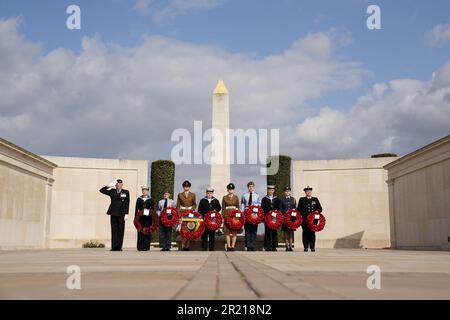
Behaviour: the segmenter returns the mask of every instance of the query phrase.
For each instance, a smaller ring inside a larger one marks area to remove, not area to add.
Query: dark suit
[[[278,235],[277,230],[272,230],[266,227],[265,228],[264,246],[266,251],[275,251],[278,244]],[[281,201],[276,195],[271,199],[266,195],[261,202],[261,207],[264,211],[266,217],[271,210],[276,210],[281,211],[282,207]]]
[[[145,200],[141,197],[139,197],[136,202],[135,211],[135,219],[137,219],[139,223],[137,224],[144,228],[152,226],[152,214],[149,214],[148,216],[142,215],[138,216],[138,212],[145,209],[149,209],[152,213],[154,210],[154,206],[153,202],[151,198],[146,198]],[[151,234],[145,234],[138,230],[137,243],[137,251],[146,251],[150,250],[151,238]]]
[[[220,213],[221,209],[221,205],[218,199],[214,198],[210,201],[206,198],[203,198],[200,202],[198,208],[198,212],[202,214],[203,218],[210,210],[215,210]],[[202,249],[205,250],[209,247],[210,252],[211,251],[215,250],[215,231],[209,230],[206,228],[202,236],[201,237],[202,245]],[[209,242],[209,246],[208,247],[208,242]]]
[[[318,198],[312,196],[309,200],[306,196],[299,199],[297,210],[302,214],[303,221],[302,226],[303,231],[302,238],[305,251],[309,248],[315,251],[315,242],[316,238],[315,236],[315,232],[310,230],[307,226],[307,217],[310,213],[315,212],[322,212],[322,208]]]
[[[106,215],[110,215],[111,231],[111,249],[114,251],[118,251],[122,250],[123,240],[124,235],[125,223],[124,216],[129,214],[129,210],[130,196],[128,190],[123,189],[119,192],[115,189],[108,190],[108,187],[104,187],[100,189],[100,192],[110,197],[111,202]]]

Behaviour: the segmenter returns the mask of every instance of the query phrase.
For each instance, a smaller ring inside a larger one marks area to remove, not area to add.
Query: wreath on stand
[[[307,217],[307,225],[310,230],[316,232],[322,231],[324,229],[326,222],[326,220],[323,214],[318,212],[311,212]]]
[[[245,216],[240,210],[234,209],[236,210],[229,211],[227,215],[226,221],[227,227],[231,230],[236,230],[236,231],[240,230],[244,227],[245,221]]]
[[[182,238],[186,240],[195,240],[199,238],[203,233],[205,229],[205,225],[203,220],[201,214],[192,210],[183,212],[181,219],[180,230],[179,232]]]
[[[298,211],[294,209],[289,209],[284,215],[284,225],[290,230],[297,230],[302,224],[303,220],[301,215]]]
[[[157,214],[151,209],[145,209],[141,210],[138,210],[137,214],[136,214],[133,222],[135,226],[138,231],[139,232],[145,235],[149,235],[153,233],[158,229],[159,225],[159,220]],[[145,215],[145,210],[149,210],[149,214],[152,219],[152,223],[151,225],[147,227],[143,227],[140,221],[140,218]]]
[[[282,226],[283,222],[283,215],[280,211],[276,210],[271,210],[265,217],[265,224],[267,227],[268,228],[272,230],[276,230]]]
[[[264,211],[260,206],[252,205],[245,210],[245,218],[246,222],[252,225],[257,225],[263,222],[264,220]]]
[[[212,210],[208,212],[207,212],[204,217],[204,223],[207,229],[211,230],[212,231],[216,231],[221,227],[222,223],[222,215],[218,212],[216,210]]]
[[[161,213],[160,217],[162,225],[166,227],[172,227],[176,225],[179,222],[180,218],[180,217],[177,210],[174,208],[164,208],[162,212]]]

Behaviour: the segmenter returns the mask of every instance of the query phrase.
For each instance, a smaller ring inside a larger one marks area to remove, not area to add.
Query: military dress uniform
[[[160,246],[162,249],[162,251],[170,251],[172,239],[172,227],[167,227],[163,225],[160,220],[159,229],[159,236]],[[160,219],[161,212],[166,208],[175,208],[176,204],[174,200],[167,198],[168,199],[163,199],[158,202],[157,213],[157,214]]]
[[[276,210],[281,211],[281,200],[275,195],[271,197],[267,195],[261,200],[261,207],[264,211],[266,217],[271,210]],[[278,242],[278,235],[277,230],[272,230],[266,227],[265,229],[264,246],[266,251],[277,251],[276,246],[277,248]]]
[[[229,230],[229,229],[225,222],[229,212],[233,210],[235,210],[239,209],[239,197],[233,194],[229,194],[222,197],[222,213],[224,224],[224,231],[226,235],[229,235],[231,230]]]
[[[295,198],[291,196],[284,196],[282,197],[281,198],[281,211],[283,214],[284,215],[287,211],[292,209],[296,209],[297,203]],[[289,229],[283,224],[282,230],[286,232],[287,231],[291,231],[293,230]]]
[[[307,225],[307,217],[310,213],[315,212],[322,212],[322,208],[318,198],[314,197],[301,197],[299,200],[297,209],[302,215],[303,220],[302,227],[303,232],[302,237],[304,249],[307,252],[309,247],[313,251],[315,251],[315,241],[316,239],[315,232],[310,230]]]
[[[143,228],[147,228],[151,226],[153,221],[152,220],[152,213],[154,213],[154,204],[152,198],[142,196],[136,199],[135,216],[134,221],[135,225],[139,225]],[[137,241],[137,251],[146,251],[150,250],[151,238],[151,234],[143,234],[142,230],[138,230]]]
[[[210,200],[206,197],[199,202],[198,211],[204,217],[209,211],[214,210],[220,212],[222,207],[218,199],[213,196]],[[209,251],[215,251],[215,231],[210,230],[205,227],[205,230],[201,237],[201,243],[202,249],[206,251],[209,246]]]
[[[184,212],[192,210],[195,211],[197,206],[195,193],[193,193],[189,191],[187,192],[183,191],[178,194],[177,198],[177,202],[176,206],[177,210],[180,214],[180,216]],[[184,240],[183,238],[183,250],[185,251],[189,251],[189,245],[190,241],[188,240]],[[191,187],[191,183],[188,181],[184,181],[182,185],[185,186]]]
[[[125,217],[129,212],[129,208],[130,198],[129,191],[124,189],[119,190],[117,189],[109,189],[107,185],[99,190],[101,193],[106,195],[110,197],[111,202],[106,214],[110,216],[111,232],[111,251],[122,251],[125,225]]]
[[[248,251],[256,251],[256,244],[257,232],[258,226],[246,222],[244,227],[245,229],[245,246]],[[241,210],[244,214],[247,208],[252,205],[260,205],[260,195],[255,192],[247,192],[242,196],[241,201]]]

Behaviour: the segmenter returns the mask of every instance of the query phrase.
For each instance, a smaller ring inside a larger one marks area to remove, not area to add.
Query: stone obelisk
[[[226,187],[230,180],[230,142],[228,133],[229,125],[229,93],[223,80],[219,80],[217,85],[213,93],[212,131],[211,156],[211,175],[210,184],[215,190],[215,197],[219,199],[227,193]]]

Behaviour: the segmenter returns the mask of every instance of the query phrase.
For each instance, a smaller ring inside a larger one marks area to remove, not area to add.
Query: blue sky
[[[71,0],[0,0],[0,136],[40,154],[75,156],[114,157],[155,160],[170,158],[170,132],[180,126],[191,128],[194,120],[210,121],[211,93],[218,78],[224,78],[231,92],[231,123],[233,127],[278,128],[282,130],[281,152],[298,159],[322,159],[364,157],[380,152],[408,153],[450,132],[450,0],[418,1],[379,1],[345,0],[337,1],[263,0]],[[152,124],[144,138],[152,143],[106,144],[111,127],[122,131],[128,141],[141,140],[142,114],[162,120]],[[367,30],[367,8],[371,3],[381,7],[382,30]],[[81,6],[81,30],[68,30],[66,9],[71,3]],[[204,175],[198,174],[199,182],[205,180]],[[41,136],[29,135],[38,130]]]
[[[340,32],[348,32],[353,42],[339,51],[340,55],[348,59],[361,62],[372,73],[371,82],[380,82],[403,77],[412,77],[423,80],[429,79],[430,72],[435,69],[448,59],[450,51],[449,44],[434,49],[426,45],[425,35],[434,25],[447,23],[450,10],[450,2],[445,0],[421,1],[400,0],[394,1],[373,1],[351,0],[334,1],[264,0],[223,0],[221,4],[212,9],[196,10],[162,22],[155,22],[151,16],[151,12],[143,13],[133,9],[134,1],[124,0],[97,0],[81,1],[43,0],[38,1],[18,0],[0,0],[0,17],[23,16],[25,21],[20,30],[31,40],[41,42],[47,50],[63,47],[79,50],[82,36],[92,36],[98,33],[104,41],[117,43],[126,46],[137,46],[144,34],[158,34],[188,42],[221,46],[233,52],[264,56],[282,51],[288,47],[299,37],[309,33],[335,28]],[[82,10],[82,31],[70,31],[65,28],[66,8],[69,4],[78,4]],[[382,30],[372,32],[366,28],[366,9],[369,4],[378,4],[382,11]],[[165,1],[153,1],[155,6],[163,6]]]

